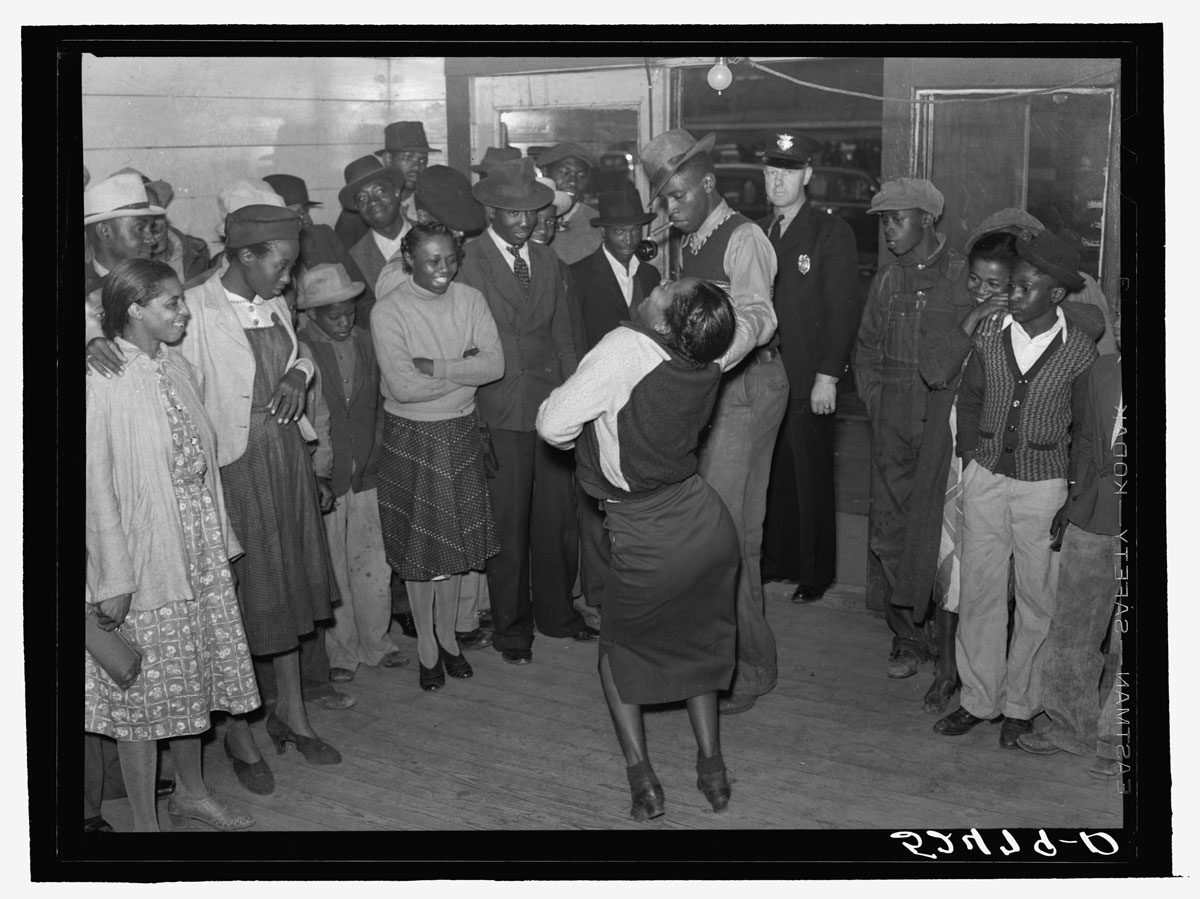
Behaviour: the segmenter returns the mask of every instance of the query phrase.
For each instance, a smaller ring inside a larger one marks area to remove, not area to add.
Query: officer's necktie
[[[520,254],[520,248],[515,246],[508,246],[507,249],[514,257],[514,273],[517,279],[520,283],[524,292],[528,293],[530,287],[531,281],[530,273],[528,265]]]
[[[779,241],[781,237],[781,226],[785,216],[780,215],[776,218],[771,227],[768,237],[770,242],[775,243]]]

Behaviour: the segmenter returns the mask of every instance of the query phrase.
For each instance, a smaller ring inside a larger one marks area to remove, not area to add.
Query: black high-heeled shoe
[[[338,751],[319,737],[309,737],[300,735],[291,730],[273,711],[268,717],[266,723],[266,729],[278,755],[284,753],[287,742],[292,742],[310,764],[339,764],[343,759]]]
[[[727,808],[731,794],[731,788],[727,775],[727,771],[720,752],[710,758],[705,758],[698,753],[696,768],[698,776],[697,787],[704,795],[716,813],[722,812]]]
[[[439,642],[439,661],[444,665],[445,671],[450,677],[462,679],[473,677],[473,668],[460,650],[457,655],[451,655]]]
[[[665,812],[665,794],[648,761],[644,760],[633,766],[627,767],[627,775],[631,790],[632,806],[630,812],[632,819],[639,822],[662,816]]]
[[[274,792],[275,784],[273,775],[264,759],[251,763],[246,762],[236,756],[230,746],[228,732],[224,738],[224,751],[232,763],[234,772],[241,786],[251,792],[260,795],[268,795]]]
[[[418,665],[419,673],[419,686],[424,692],[435,692],[445,686],[445,674],[440,653],[436,665],[432,668],[427,668],[419,661]]]

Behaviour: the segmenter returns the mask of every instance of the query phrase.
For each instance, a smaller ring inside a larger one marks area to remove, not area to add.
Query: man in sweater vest
[[[715,170],[709,153],[716,139],[711,133],[698,142],[687,130],[673,129],[658,136],[641,150],[640,159],[650,183],[650,200],[663,194],[672,226],[683,234],[679,277],[698,277],[717,283],[730,294],[737,316],[736,337],[719,362],[725,372],[707,436],[700,448],[699,473],[720,495],[733,518],[740,543],[741,559],[736,596],[737,664],[729,693],[720,700],[719,710],[727,715],[746,711],[775,686],[777,675],[775,639],[765,617],[760,565],[763,527],[772,453],[787,403],[788,382],[774,337],[777,323],[770,296],[777,269],[775,253],[764,233],[753,221],[730,209],[716,187]]]
[[[1047,230],[1032,240],[1016,242],[1020,261],[1013,270],[1008,316],[999,334],[978,337],[962,378],[958,400],[958,453],[963,459],[963,547],[956,657],[962,686],[961,707],[934,724],[935,733],[960,736],[981,722],[1004,714],[1000,745],[1015,749],[1019,735],[1032,731],[1032,719],[1041,709],[1041,650],[1055,610],[1060,555],[1052,550],[1052,529],[1060,526],[1068,490],[1067,478],[1072,410],[1084,403],[1089,369],[1098,354],[1093,340],[1078,328],[1068,328],[1059,305],[1069,291],[1081,289],[1079,252]],[[1016,604],[1011,638],[1006,641],[1008,567],[1010,555],[1014,560]]]

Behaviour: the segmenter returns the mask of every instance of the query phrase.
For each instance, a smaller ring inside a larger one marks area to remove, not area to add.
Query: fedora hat
[[[427,140],[422,122],[416,121],[393,122],[385,127],[385,147],[375,153],[392,152],[397,152],[409,150],[419,150],[429,153],[442,152],[430,147]]]
[[[465,232],[483,231],[487,223],[482,205],[475,199],[468,178],[457,170],[443,165],[433,165],[423,170],[415,189],[416,203],[437,221],[454,230]]]
[[[357,297],[365,290],[365,283],[351,280],[344,266],[340,263],[322,263],[300,272],[297,281],[297,309],[310,309],[339,302]]]
[[[571,209],[575,202],[571,195],[567,192],[558,190],[554,180],[543,175],[539,175],[536,180],[554,191],[554,198],[552,202],[554,207],[556,216],[561,216]]]
[[[820,147],[816,141],[788,130],[786,131],[770,132],[764,136],[757,154],[761,161],[766,165],[778,168],[801,169],[807,167]]]
[[[642,148],[639,155],[642,166],[650,182],[650,200],[654,200],[681,165],[701,152],[710,152],[715,143],[716,133],[710,133],[698,141],[685,129],[672,129],[658,135]]]
[[[478,201],[486,206],[509,210],[535,210],[550,204],[554,199],[554,190],[539,182],[533,160],[527,157],[497,164],[490,171],[487,178],[476,183],[471,190]]]
[[[521,159],[521,153],[519,149],[514,147],[496,147],[488,146],[482,159],[478,164],[470,166],[472,171],[481,174],[486,174],[494,165],[503,162]]]
[[[592,154],[580,144],[573,142],[562,142],[542,152],[536,159],[538,166],[544,171],[555,164],[565,159],[573,157],[582,161],[590,168],[594,169],[599,166]]]
[[[153,180],[144,174],[130,167],[127,167],[113,173],[113,175],[132,174],[141,178],[147,192],[150,203],[166,209],[170,204],[174,195],[173,187],[164,180]]]
[[[1030,240],[1017,239],[1016,246],[1018,255],[1024,260],[1057,280],[1071,292],[1081,290],[1085,282],[1078,272],[1081,264],[1081,258],[1078,250],[1047,229]]]
[[[601,193],[598,198],[599,216],[591,219],[591,226],[596,227],[647,224],[655,218],[655,213],[645,211],[641,203],[639,195],[635,188]]]
[[[310,201],[305,180],[289,174],[271,174],[264,176],[263,180],[283,199],[287,206],[298,205],[309,207],[322,206],[322,202]]]
[[[390,167],[385,165],[375,156],[363,156],[346,166],[344,170],[345,186],[339,191],[338,198],[341,205],[348,210],[357,211],[357,202],[355,196],[359,189],[373,181],[382,179],[390,181],[399,191],[404,188],[404,174]]]
[[[98,182],[84,191],[84,225],[125,217],[166,215],[166,210],[150,201],[146,187],[140,174],[120,173]]]

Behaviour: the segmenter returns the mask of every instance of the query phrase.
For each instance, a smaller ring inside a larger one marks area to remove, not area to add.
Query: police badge
[[[807,274],[811,267],[811,258],[806,254],[800,254],[798,258],[798,269],[801,274]]]

